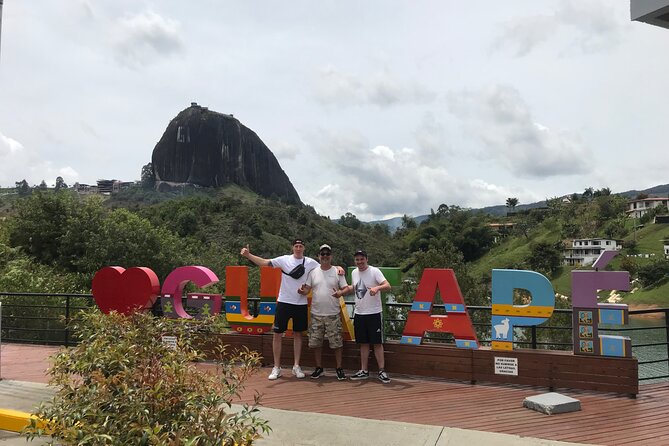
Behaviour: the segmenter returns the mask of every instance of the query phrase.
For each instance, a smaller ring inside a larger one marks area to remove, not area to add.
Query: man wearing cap
[[[340,291],[348,286],[343,275],[339,275],[336,268],[332,266],[332,249],[328,244],[322,244],[319,249],[320,268],[313,269],[308,275],[306,281],[298,291],[301,294],[306,295],[312,290],[311,317],[309,328],[309,347],[314,349],[316,367],[311,376],[312,380],[319,378],[325,373],[322,364],[322,349],[324,337],[328,339],[329,347],[334,350],[336,362],[336,376],[339,381],[347,379],[342,366],[343,329],[341,320],[339,299],[342,295]]]
[[[384,369],[385,365],[384,358],[382,312],[381,292],[390,290],[391,286],[379,269],[368,264],[368,256],[364,250],[359,249],[353,254],[356,266],[352,273],[352,285],[344,289],[344,294],[355,293],[354,329],[356,341],[360,346],[361,362],[361,369],[351,376],[351,380],[360,380],[369,378],[369,370],[368,365],[370,345],[373,345],[374,354],[379,368],[378,379],[384,383],[389,383],[390,379]]]
[[[318,262],[311,258],[304,256],[305,245],[302,239],[294,239],[292,246],[292,254],[280,256],[272,259],[267,259],[251,254],[248,245],[239,253],[258,266],[270,266],[279,268],[283,271],[277,303],[274,322],[272,329],[273,333],[273,354],[274,366],[268,378],[273,381],[281,376],[280,362],[282,346],[282,335],[287,329],[289,319],[293,320],[293,332],[294,364],[291,373],[300,379],[305,377],[300,365],[302,346],[302,332],[307,330],[308,317],[307,297],[299,294],[298,290],[304,282],[308,273],[319,266]]]

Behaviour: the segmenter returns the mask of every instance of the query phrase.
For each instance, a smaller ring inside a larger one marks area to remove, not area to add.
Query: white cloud
[[[38,154],[24,147],[19,141],[7,136],[0,132],[0,183],[4,186],[12,186],[18,181],[25,179],[31,185],[39,184],[43,179],[49,184],[55,181],[56,176],[62,176],[66,182],[74,182],[78,180],[79,176],[75,169],[69,166],[55,167],[52,162],[44,159]]]
[[[423,153],[436,159],[448,154],[453,154],[453,149],[451,145],[447,140],[446,135],[446,131],[442,123],[437,119],[433,113],[429,112],[424,114],[422,119],[414,133],[418,145]]]
[[[321,212],[328,209],[333,218],[350,211],[363,220],[396,216],[399,208],[404,213],[416,215],[423,214],[443,203],[466,206],[474,202],[502,202],[509,191],[477,178],[463,180],[455,176],[445,166],[435,162],[430,156],[423,156],[416,150],[408,147],[394,148],[384,145],[369,146],[362,135],[355,132],[335,134],[327,131],[312,135],[312,143],[333,175],[333,180],[313,194],[309,192],[303,198]]]
[[[367,76],[358,76],[348,73],[341,72],[329,65],[318,73],[315,86],[315,95],[318,101],[325,105],[332,105],[344,107],[350,106],[373,105],[383,108],[407,104],[422,104],[431,102],[435,95],[423,86],[413,81],[403,81],[387,73],[382,72]]]
[[[609,7],[609,1],[579,1],[561,1],[552,13],[529,16],[521,16],[502,24],[494,43],[493,49],[507,48],[517,57],[526,56],[537,47],[550,40],[560,40],[567,51],[576,48],[581,53],[591,53],[610,48],[620,43],[622,39],[623,28],[623,20],[629,20],[617,16],[618,10]]]
[[[566,131],[555,131],[537,122],[519,92],[512,87],[499,85],[477,92],[464,92],[451,94],[448,101],[451,111],[462,120],[466,133],[482,142],[482,151],[476,155],[483,159],[500,163],[513,174],[522,177],[543,177],[561,175],[573,175],[587,173],[591,167],[592,152],[583,144],[579,135]]]
[[[275,156],[280,163],[285,160],[295,160],[300,153],[300,149],[294,144],[284,141],[280,141],[276,142],[272,142],[268,143],[268,147]]]
[[[116,22],[115,29],[116,38],[114,43],[117,59],[124,65],[134,68],[149,64],[161,56],[168,56],[180,52],[183,47],[180,22],[164,17],[150,10],[137,14],[123,17]]]

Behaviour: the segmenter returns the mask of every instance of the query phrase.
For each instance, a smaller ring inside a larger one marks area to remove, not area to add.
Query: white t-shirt
[[[369,265],[366,270],[362,272],[357,268],[352,271],[352,281],[355,297],[355,314],[364,315],[382,313],[381,293],[379,292],[372,296],[369,292],[369,288],[377,286],[386,280],[382,272],[377,268]]]
[[[339,299],[332,296],[333,292],[348,285],[343,275],[338,275],[337,268],[331,266],[327,271],[319,267],[312,270],[306,280],[306,284],[312,287],[312,294],[311,313],[318,316],[329,316],[338,315],[340,311]]]
[[[319,267],[319,263],[315,260],[309,257],[305,257],[298,259],[291,255],[284,255],[271,260],[271,266],[279,268],[286,273],[290,273],[296,266],[301,265],[304,259],[305,273],[299,279],[295,279],[286,274],[281,274],[281,281],[279,293],[277,301],[291,304],[302,305],[307,305],[308,303],[306,296],[299,295],[297,291],[305,281],[309,272],[315,268]]]

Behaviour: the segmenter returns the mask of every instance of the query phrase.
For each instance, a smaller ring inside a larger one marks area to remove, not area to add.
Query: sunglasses
[[[331,252],[324,251],[319,253],[321,254],[319,255],[324,256],[330,256],[331,254]]]

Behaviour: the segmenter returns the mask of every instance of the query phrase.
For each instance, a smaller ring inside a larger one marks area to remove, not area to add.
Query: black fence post
[[[532,325],[531,328],[531,341],[532,349],[537,349],[537,330],[535,325]]]
[[[66,347],[69,347],[69,335],[70,315],[70,295],[66,296],[65,315],[65,328],[64,333],[65,337],[64,342]]]

